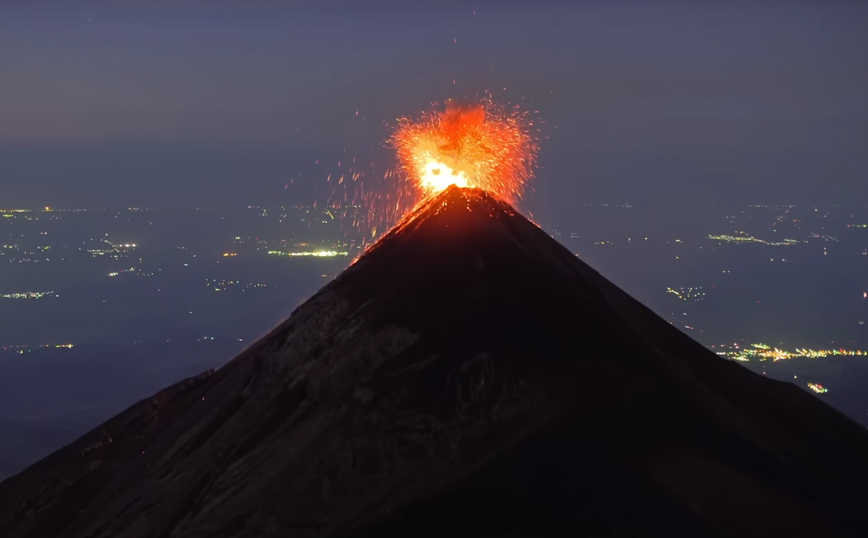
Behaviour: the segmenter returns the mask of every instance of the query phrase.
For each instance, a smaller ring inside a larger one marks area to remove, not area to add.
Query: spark
[[[432,109],[414,119],[402,118],[390,140],[397,153],[401,171],[419,191],[422,198],[438,193],[451,185],[480,188],[510,203],[514,203],[522,198],[526,183],[532,176],[537,150],[536,138],[530,133],[534,123],[516,109],[511,114],[489,102],[460,106],[450,99],[442,112]]]
[[[360,155],[345,155],[337,163],[338,170],[324,171],[331,191],[329,207],[337,212],[349,223],[344,235],[364,251],[430,197],[452,185],[480,188],[512,205],[518,204],[534,171],[537,153],[538,122],[533,121],[537,111],[529,112],[512,105],[499,105],[487,94],[485,99],[470,104],[460,105],[451,100],[439,105],[435,103],[419,113],[398,119],[385,145],[396,153],[397,165],[390,167],[386,158],[364,158]]]

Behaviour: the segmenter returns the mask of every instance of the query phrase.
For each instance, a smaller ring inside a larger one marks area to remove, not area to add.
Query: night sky
[[[868,198],[868,3],[853,1],[799,2],[421,2],[404,0],[368,2],[171,2],[77,3],[1,2],[0,20],[0,206],[210,206],[304,202],[323,195],[326,166],[349,153],[387,166],[391,155],[381,147],[395,119],[447,98],[476,99],[489,90],[502,102],[520,103],[544,119],[540,169],[527,205],[535,214],[556,215],[581,202],[689,204],[776,202],[849,202]]]

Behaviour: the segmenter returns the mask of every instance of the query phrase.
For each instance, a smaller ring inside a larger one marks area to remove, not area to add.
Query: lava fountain
[[[431,109],[416,118],[401,118],[390,140],[397,153],[401,170],[424,198],[442,191],[451,185],[480,188],[510,203],[522,199],[526,183],[532,176],[538,148],[536,140],[532,133],[533,121],[529,120],[526,113],[516,108],[510,111],[497,107],[490,102],[467,105],[461,105],[448,100],[444,111]]]
[[[463,105],[449,99],[444,106],[435,105],[411,117],[399,118],[387,142],[397,155],[398,166],[387,169],[383,175],[365,173],[357,168],[356,157],[352,157],[351,168],[341,172],[332,189],[331,207],[352,215],[352,223],[346,232],[355,236],[363,250],[375,243],[386,232],[402,222],[427,200],[453,185],[463,188],[478,188],[511,205],[519,205],[536,166],[538,127],[534,124],[537,111],[527,112],[516,106],[500,106],[487,97],[482,101]]]

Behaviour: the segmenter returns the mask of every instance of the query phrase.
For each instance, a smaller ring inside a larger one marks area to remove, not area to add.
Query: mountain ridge
[[[635,301],[511,208],[480,190],[452,188],[424,203],[338,277],[292,313],[288,319],[223,367],[180,382],[133,406],[76,441],[0,485],[0,532],[4,537],[57,536],[388,536],[456,534],[561,536],[564,525],[572,535],[665,535],[676,529],[695,535],[745,536],[792,535],[856,536],[864,523],[860,504],[868,498],[868,431],[793,385],[765,379],[713,354]]]

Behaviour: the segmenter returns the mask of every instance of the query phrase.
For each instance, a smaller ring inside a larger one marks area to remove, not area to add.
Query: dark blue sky
[[[540,216],[561,214],[580,202],[670,202],[678,204],[784,201],[866,202],[868,193],[868,6],[863,1],[819,2],[423,2],[419,1],[313,2],[184,2],[66,3],[1,2],[0,13],[0,206],[213,205],[302,202],[321,194],[325,176],[344,151],[386,167],[391,156],[378,148],[388,133],[386,123],[448,97],[473,98],[488,90],[504,101],[523,103],[545,120],[540,170],[527,206]]]

